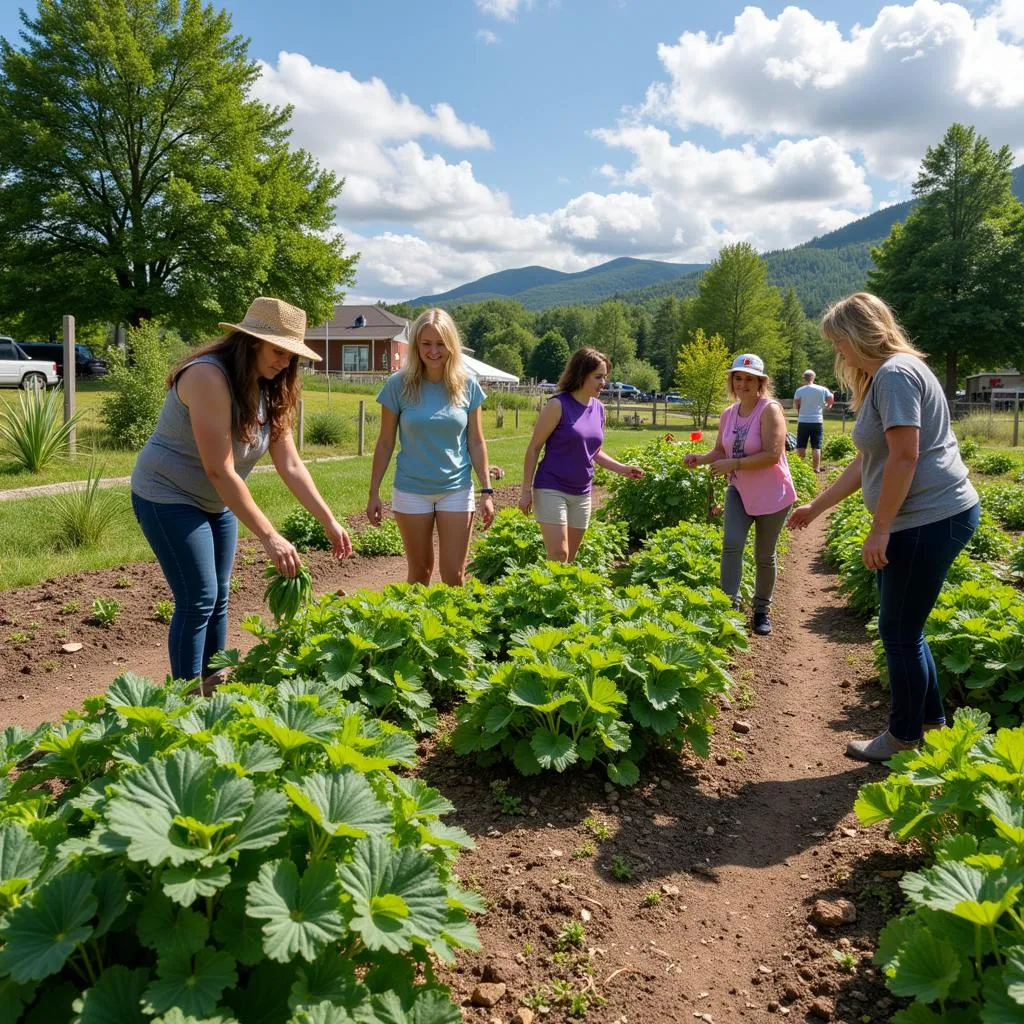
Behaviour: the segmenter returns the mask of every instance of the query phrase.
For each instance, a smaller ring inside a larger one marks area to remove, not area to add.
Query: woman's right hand
[[[694,468],[700,465],[699,457],[697,453],[691,453],[686,454],[683,461],[686,468]]]
[[[263,542],[264,550],[281,575],[293,578],[297,573],[301,563],[299,553],[292,543],[275,531],[270,534]]]
[[[526,515],[530,514],[532,507],[532,489],[523,486],[518,508]]]
[[[807,503],[794,509],[789,519],[788,523],[789,529],[802,529],[807,527],[817,517],[818,513],[814,508],[812,503]]]
[[[365,513],[370,524],[375,527],[380,527],[382,519],[383,504],[379,494],[371,494],[366,509]]]

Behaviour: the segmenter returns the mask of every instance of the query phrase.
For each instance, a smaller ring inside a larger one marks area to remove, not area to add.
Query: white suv
[[[0,336],[0,386],[9,386],[25,388],[56,386],[60,380],[55,361],[32,359],[10,338]]]

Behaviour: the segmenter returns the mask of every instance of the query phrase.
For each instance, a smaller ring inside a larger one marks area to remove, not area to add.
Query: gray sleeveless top
[[[223,512],[225,506],[203,468],[192,429],[189,409],[177,395],[177,378],[175,384],[169,389],[155,429],[138,456],[131,478],[131,490],[141,498],[160,504],[189,504],[211,513]],[[235,470],[244,479],[269,448],[269,423],[261,425],[256,441],[251,444],[242,443],[233,434],[232,441]],[[208,353],[187,364],[210,363],[225,373],[234,403],[234,392],[225,366],[217,356]]]

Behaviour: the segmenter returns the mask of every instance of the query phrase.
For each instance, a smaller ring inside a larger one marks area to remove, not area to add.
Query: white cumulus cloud
[[[479,29],[476,34],[477,39],[486,45],[496,45],[499,41],[499,37],[493,31],[486,29]]]
[[[514,20],[520,7],[529,8],[532,4],[532,0],[474,0],[477,9],[483,14],[507,21]]]

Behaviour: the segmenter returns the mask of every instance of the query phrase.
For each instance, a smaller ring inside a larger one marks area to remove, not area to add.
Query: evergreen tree
[[[274,294],[305,308],[313,322],[327,317],[341,287],[353,281],[354,260],[333,228],[333,209],[343,184],[302,150],[288,146],[290,108],[273,108],[251,97],[260,66],[248,57],[246,39],[232,34],[229,14],[194,0],[46,0],[34,18],[22,12],[22,49],[0,39],[0,315],[18,317],[25,328],[47,333],[66,311],[82,320],[135,324],[162,317],[184,332],[210,331],[218,321],[240,319],[255,294]]]
[[[570,356],[569,346],[564,337],[555,331],[548,331],[538,342],[531,355],[527,367],[528,375],[539,381],[557,382]]]
[[[992,366],[1024,354],[1024,210],[1011,191],[1012,153],[1007,145],[996,151],[971,128],[954,123],[940,144],[927,150],[912,191],[920,202],[903,225],[897,224],[881,247],[872,251],[877,269],[869,274],[869,287],[892,305],[915,343],[944,366],[946,396],[953,398],[961,372],[983,366]]]
[[[675,374],[677,355],[683,340],[682,330],[681,305],[677,297],[669,295],[661,300],[653,320],[648,358],[659,370],[663,383],[667,386]]]
[[[808,368],[805,342],[807,335],[807,319],[794,289],[789,289],[784,296],[780,316],[781,359],[775,373],[775,390],[778,395],[789,398],[802,383],[802,373]]]
[[[630,332],[625,303],[616,300],[601,303],[596,312],[588,340],[589,345],[606,355],[611,362],[613,376],[618,372],[615,368],[635,356],[636,342]]]

